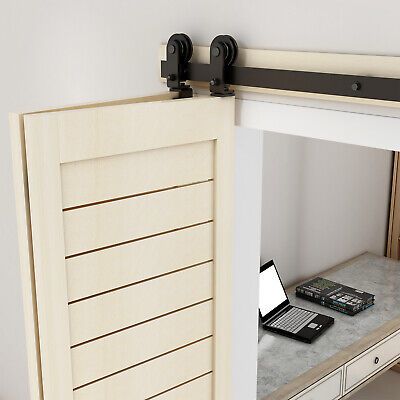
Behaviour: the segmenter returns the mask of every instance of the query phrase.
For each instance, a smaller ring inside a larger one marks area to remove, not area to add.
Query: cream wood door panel
[[[61,168],[63,207],[65,209],[82,205],[131,196],[135,194],[142,194],[157,190],[206,181],[213,178],[214,145],[213,141],[206,141],[197,143],[139,152],[63,164]]]
[[[210,300],[197,305],[139,325],[102,338],[72,349],[73,382],[75,387],[81,386],[113,373],[153,358],[212,335],[213,331],[212,316],[213,302]]]
[[[299,395],[293,398],[293,400],[336,400],[342,397],[342,384],[343,368],[340,368],[319,381],[308,389],[307,389]]]
[[[63,109],[23,115],[23,131],[26,144],[26,169],[29,194],[28,214],[32,228],[31,238],[34,278],[33,294],[37,305],[37,327],[39,342],[41,374],[44,400],[146,398],[174,389],[212,371],[212,399],[231,398],[230,358],[231,298],[231,279],[233,224],[234,99],[206,97],[155,101],[155,98]],[[195,307],[203,309],[205,323],[200,326],[194,323],[174,337],[152,347],[150,338],[158,336],[148,328],[190,317],[186,310]],[[121,354],[122,345],[143,336],[142,347],[134,353]],[[107,365],[99,361],[102,354],[110,357]],[[202,305],[206,301],[213,305],[206,313]],[[136,392],[139,381],[146,384]],[[208,333],[209,339],[197,338]],[[191,339],[201,341],[188,345]]]
[[[207,374],[203,376],[192,381],[182,385],[176,388],[154,397],[151,399],[158,400],[181,400],[185,399],[196,400],[212,400],[212,374]]]
[[[345,366],[345,392],[349,392],[355,387],[386,366],[400,357],[400,332],[397,332],[388,338],[365,352]]]
[[[64,212],[65,247],[67,257],[146,237],[205,222],[213,219],[213,182],[206,182],[189,186],[181,187],[136,197],[76,209]]]
[[[126,370],[74,391],[74,400],[110,400],[147,399],[158,394],[182,384],[211,371],[212,367],[212,338],[208,338],[199,342],[154,359],[148,362]]]
[[[127,285],[172,272],[184,268],[213,260],[213,222],[203,224],[160,235],[95,252],[67,259],[66,264],[68,280],[68,293],[70,302]]]
[[[71,304],[69,308],[70,322],[71,345],[73,346],[142,322],[180,309],[208,299],[213,298],[213,273],[212,262],[201,265],[167,275],[85,300]]]

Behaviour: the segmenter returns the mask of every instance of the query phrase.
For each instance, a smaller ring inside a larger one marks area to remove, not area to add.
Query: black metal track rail
[[[400,98],[400,79],[379,77],[352,75],[316,72],[261,68],[238,66],[233,65],[239,49],[226,39],[235,40],[224,34],[215,38],[210,49],[210,64],[191,63],[188,59],[181,67],[182,73],[178,80],[202,82],[206,82],[210,84],[211,93],[215,95],[223,95],[221,91],[215,90],[215,86],[225,86],[225,93],[230,85],[243,86],[279,90],[337,96],[399,102]],[[222,62],[222,72],[215,68],[215,61],[219,54],[219,50],[215,54],[215,46],[224,45],[218,49],[224,50],[225,57],[230,57],[228,62]],[[167,61],[161,61],[161,77],[171,79],[171,64]]]
[[[261,68],[233,66],[228,67],[225,81],[227,84],[270,89],[338,96],[390,101],[400,101],[400,80],[393,78],[372,77],[364,76],[300,71],[284,70]],[[208,83],[213,79],[209,64],[201,64],[189,63],[187,66],[187,80]],[[166,61],[162,61],[161,68],[161,76],[167,79]]]

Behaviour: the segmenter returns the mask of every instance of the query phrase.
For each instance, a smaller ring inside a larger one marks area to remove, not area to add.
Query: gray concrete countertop
[[[400,317],[400,262],[366,253],[321,275],[329,279],[375,294],[375,305],[353,317],[345,315],[325,307],[297,298],[294,293],[294,287],[290,288],[288,292],[291,304],[334,317],[336,322],[312,344],[307,344],[266,331],[259,327],[257,390],[257,399],[266,399],[276,391],[311,369],[316,368],[322,363],[326,361],[379,328],[387,322]]]

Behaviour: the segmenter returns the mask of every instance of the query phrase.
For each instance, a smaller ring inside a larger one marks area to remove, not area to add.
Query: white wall
[[[138,96],[164,90],[158,79],[158,45],[167,40],[170,34],[181,31],[188,32],[196,44],[207,45],[218,33],[230,33],[236,37],[242,47],[400,55],[398,43],[400,38],[397,17],[400,6],[396,0],[376,2],[335,0],[324,2],[317,0],[288,1],[255,0],[251,2],[235,0],[214,1],[206,0],[197,2],[184,0],[166,1],[157,0],[142,2],[131,0],[71,0],[67,1],[41,0],[2,0],[0,18],[0,252],[0,400],[26,400],[28,396],[18,262],[7,116],[8,111],[60,105],[71,103]]]
[[[235,211],[235,246],[233,272],[233,310],[234,314],[232,332],[233,352],[232,359],[233,364],[234,400],[254,400],[256,396],[256,381],[258,330],[258,295],[261,231],[263,142],[263,131],[251,129],[237,128],[236,133]]]
[[[351,145],[298,137],[267,132],[264,136],[262,242],[261,254],[263,262],[273,258],[277,264],[285,284],[292,284],[366,251],[370,251],[381,255],[385,254],[390,194],[392,159],[392,152]]]

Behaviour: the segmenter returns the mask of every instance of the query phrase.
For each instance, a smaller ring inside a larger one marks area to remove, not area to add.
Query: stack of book
[[[318,277],[296,287],[296,295],[301,298],[317,303],[321,305],[352,316],[374,305],[375,295],[350,287],[319,277]]]

